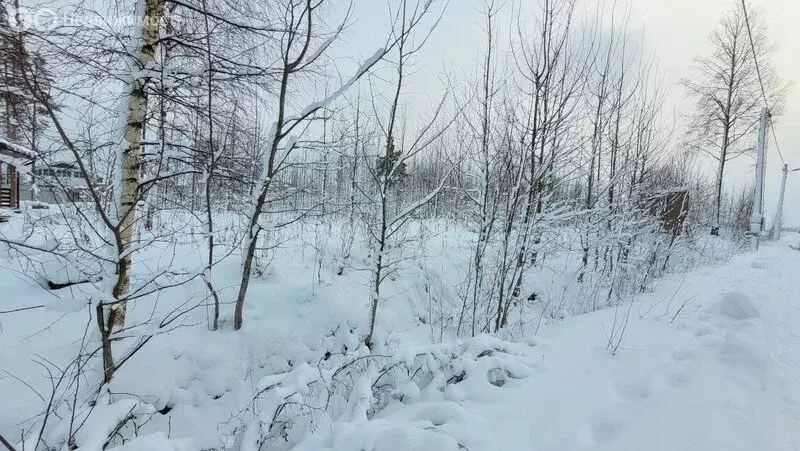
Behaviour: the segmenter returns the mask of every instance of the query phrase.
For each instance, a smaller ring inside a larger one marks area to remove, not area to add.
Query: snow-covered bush
[[[359,353],[351,353],[320,360],[316,369],[305,362],[286,373],[264,377],[257,384],[258,391],[248,412],[240,414],[254,416],[242,436],[242,449],[326,449],[347,443],[347,449],[380,450],[379,444],[397,434],[412,436],[424,441],[416,445],[418,450],[439,443],[448,443],[458,450],[457,443],[436,429],[452,421],[458,421],[458,402],[468,399],[491,398],[493,390],[503,386],[508,380],[526,378],[536,371],[535,349],[523,344],[507,342],[488,335],[445,344],[412,346],[402,345],[393,349],[379,349],[372,353],[362,347]],[[387,420],[404,417],[402,421],[392,422],[395,432],[386,435]]]

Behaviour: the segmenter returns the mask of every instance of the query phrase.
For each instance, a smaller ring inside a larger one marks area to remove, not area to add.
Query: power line
[[[745,0],[741,0],[749,40],[753,54],[753,57],[759,83],[765,106],[768,112],[771,111],[769,107],[767,96],[758,62],[756,49],[754,43],[748,14]],[[784,159],[779,147],[774,125],[771,114],[768,114],[768,117],[776,149],[782,163],[785,165],[786,163],[785,159]]]
[[[787,164],[781,152],[780,148],[778,144],[777,135],[776,135],[774,123],[773,123],[771,115],[768,116],[772,135],[777,152],[783,164],[785,165]]]

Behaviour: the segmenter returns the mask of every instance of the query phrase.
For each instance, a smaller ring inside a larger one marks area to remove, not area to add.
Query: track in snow
[[[765,246],[756,254],[741,255],[725,266],[670,277],[655,292],[636,301],[633,312],[649,312],[643,318],[633,314],[620,350],[614,357],[605,349],[606,335],[613,320],[613,311],[605,311],[571,319],[546,329],[536,339],[545,371],[530,378],[512,382],[498,400],[464,403],[465,408],[480,418],[454,432],[457,437],[469,450],[578,450],[651,451],[700,450],[705,451],[800,450],[800,271],[800,254],[783,243]],[[692,301],[671,321],[678,304],[665,311],[662,300],[668,298]]]

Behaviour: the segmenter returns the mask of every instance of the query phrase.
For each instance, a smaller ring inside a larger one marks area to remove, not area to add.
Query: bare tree
[[[524,197],[509,213],[509,222],[505,229],[505,242],[509,242],[512,230],[517,232],[513,240],[514,261],[504,263],[500,279],[500,289],[494,321],[494,329],[498,330],[507,324],[510,310],[523,298],[521,291],[526,272],[536,262],[541,235],[538,228],[556,180],[556,174],[565,169],[579,148],[580,141],[567,142],[563,139],[575,125],[576,115],[590,62],[583,37],[575,32],[573,24],[575,9],[574,1],[546,0],[533,8],[534,26],[526,26],[520,13],[515,24],[518,42],[513,46],[514,62],[519,74],[519,90],[525,95],[514,120],[520,148],[524,155],[517,185],[517,193],[524,192]],[[514,225],[517,210],[519,214],[519,225]]]
[[[281,5],[283,22],[278,54],[277,73],[276,117],[271,129],[258,187],[254,192],[253,209],[249,216],[243,255],[243,266],[240,284],[236,299],[234,318],[234,329],[240,329],[243,322],[243,309],[250,281],[260,233],[264,228],[262,217],[277,176],[286,166],[287,158],[297,146],[297,140],[291,137],[305,127],[319,111],[325,108],[382,59],[390,47],[389,44],[379,49],[357,69],[356,73],[331,94],[324,98],[310,103],[303,108],[296,108],[290,95],[301,75],[322,58],[342,31],[347,17],[332,31],[328,30],[328,39],[319,39],[326,28],[321,17],[324,1],[286,1]],[[313,49],[315,43],[320,47]]]
[[[370,199],[378,206],[377,217],[368,220],[369,232],[375,245],[370,299],[369,330],[365,339],[366,345],[372,349],[378,306],[381,300],[381,287],[392,266],[398,260],[388,255],[392,242],[416,211],[434,199],[443,186],[446,178],[424,196],[406,205],[402,204],[397,186],[405,176],[407,165],[412,158],[428,148],[446,131],[453,121],[449,120],[442,127],[437,123],[444,111],[448,95],[444,95],[437,104],[431,117],[421,124],[415,136],[407,144],[402,132],[398,132],[398,125],[401,97],[410,61],[423,47],[432,33],[441,15],[427,32],[418,37],[414,31],[431,9],[431,2],[417,2],[412,4],[407,0],[402,0],[397,11],[397,38],[395,67],[397,75],[392,88],[386,124],[380,124],[384,140],[382,144],[383,152],[378,158],[371,177],[376,189],[377,199]]]
[[[485,281],[485,258],[495,227],[498,209],[498,199],[497,169],[499,152],[492,152],[492,147],[497,145],[494,135],[495,98],[500,88],[497,78],[497,16],[501,7],[493,0],[484,4],[486,47],[484,51],[479,83],[476,84],[477,98],[474,121],[469,115],[465,117],[477,149],[473,158],[476,164],[478,173],[476,177],[477,190],[473,190],[473,183],[465,186],[467,197],[471,200],[476,216],[477,239],[472,258],[471,279],[467,285],[468,292],[464,297],[456,331],[459,335],[468,305],[471,303],[471,310],[470,332],[473,337],[476,333],[477,313],[479,302],[484,295]]]
[[[696,103],[696,109],[691,115],[690,129],[688,133],[692,147],[709,155],[717,161],[717,173],[712,218],[711,235],[719,235],[720,213],[726,164],[730,160],[755,149],[753,145],[762,103],[766,100],[772,108],[771,115],[776,116],[781,113],[784,96],[788,86],[780,80],[769,60],[774,47],[767,38],[765,25],[761,15],[752,13],[746,18],[743,6],[738,4],[723,15],[716,30],[711,33],[710,38],[713,48],[710,55],[695,59],[693,67],[694,75],[682,82]],[[748,32],[748,25],[752,34],[752,46]],[[758,59],[759,65],[757,69],[754,57]]]
[[[115,362],[111,348],[113,331],[124,327],[125,307],[130,296],[130,276],[137,205],[142,193],[140,184],[142,136],[147,108],[147,86],[151,76],[148,72],[154,65],[159,36],[159,29],[164,12],[164,0],[147,0],[139,12],[141,36],[127,76],[127,95],[123,126],[115,160],[113,207],[107,209],[101,195],[95,187],[95,178],[85,164],[80,152],[58,118],[55,106],[38,79],[27,75],[30,71],[22,70],[26,91],[43,105],[63,142],[78,164],[82,178],[87,182],[92,203],[102,225],[94,230],[105,243],[108,251],[100,253],[93,251],[88,252],[107,267],[105,276],[113,281],[109,299],[100,300],[97,304],[95,317],[101,337],[104,374],[105,382],[110,381],[121,362]],[[21,31],[17,36],[20,44],[24,36]],[[23,64],[29,60],[20,57],[19,63]]]

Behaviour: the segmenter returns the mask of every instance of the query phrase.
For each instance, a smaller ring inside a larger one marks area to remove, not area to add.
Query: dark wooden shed
[[[663,232],[678,235],[682,232],[684,224],[689,212],[689,189],[681,188],[674,189],[660,192],[650,197],[648,203],[648,209],[652,215],[657,217],[661,223]]]

